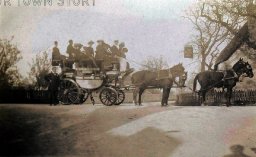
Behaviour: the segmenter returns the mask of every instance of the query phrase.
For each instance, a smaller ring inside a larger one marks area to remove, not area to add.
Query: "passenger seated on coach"
[[[81,48],[83,45],[79,43],[75,43],[74,46],[74,50],[75,48],[74,53],[74,57],[75,65],[76,67],[80,67],[80,63],[82,59],[81,58],[82,55]]]
[[[116,57],[120,57],[119,46],[119,41],[118,40],[114,40],[114,43],[110,49],[111,50],[112,58],[113,63],[114,62],[118,62],[120,60]]]
[[[58,47],[58,43],[56,40],[54,43],[54,46],[52,50],[52,66],[56,66],[61,65],[59,66],[63,67],[63,62],[65,61],[66,57],[67,56],[61,55],[61,54]]]
[[[88,67],[89,68],[93,67],[97,67],[94,57],[94,50],[92,46],[95,43],[92,41],[90,41],[86,44],[89,46],[84,46],[83,49],[81,58],[82,60],[82,66]]]
[[[99,68],[100,66],[100,69],[104,70],[104,67],[105,57],[106,59],[105,55],[107,54],[107,50],[105,44],[103,40],[98,40],[97,42],[98,44],[96,48],[95,55],[95,59],[98,66]]]
[[[54,46],[52,50],[52,65],[55,66],[59,65],[60,59],[61,61],[61,55],[58,47],[58,43],[56,40],[54,43]]]
[[[75,48],[73,46],[73,40],[69,40],[69,46],[68,44],[66,52],[68,55],[68,60],[66,60],[65,64],[66,68],[72,69],[74,63],[75,55]]]
[[[85,54],[90,58],[94,58],[94,50],[92,46],[93,46],[94,42],[93,41],[89,41],[87,44],[89,45],[85,47],[84,46]]]
[[[115,62],[113,56],[112,57],[111,47],[110,45],[104,42],[103,45],[105,50],[104,57],[104,62],[103,62],[105,70],[112,70],[113,66],[112,68],[113,64],[111,63]]]
[[[73,60],[75,57],[75,48],[73,46],[73,40],[69,40],[69,45],[67,47],[66,53],[68,54],[68,58],[71,60]]]

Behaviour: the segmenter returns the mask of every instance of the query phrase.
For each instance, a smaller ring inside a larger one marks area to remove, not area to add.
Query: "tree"
[[[162,56],[157,57],[149,56],[145,61],[144,59],[143,66],[141,69],[142,70],[146,70],[155,71],[160,70],[164,68],[167,68],[168,66],[167,62],[164,60]]]
[[[32,82],[32,83],[36,89],[40,89],[39,90],[47,87],[48,84],[47,83],[45,79],[45,76],[50,72],[51,66],[51,60],[48,55],[47,52],[43,52],[36,55],[35,59],[32,60],[32,64],[30,64],[31,69],[29,73],[29,78]]]
[[[13,36],[10,40],[8,39],[0,39],[0,77],[0,87],[1,89],[5,88],[9,88],[13,86],[18,86],[21,78],[21,76],[18,71],[16,63],[22,58],[21,53],[18,49],[16,45],[12,44],[12,41],[14,37]]]
[[[201,61],[201,71],[205,71],[206,69],[211,70],[215,59],[218,55],[221,49],[225,43],[229,42],[230,40],[246,22],[246,16],[253,16],[249,10],[248,7],[251,2],[239,0],[235,1],[231,0],[222,0],[224,1],[216,0],[199,0],[193,8],[189,9],[186,13],[186,18],[190,20],[193,24],[196,31],[196,33],[193,37],[193,41],[192,42],[195,49],[199,54]]]
[[[247,22],[247,17],[252,17],[256,18],[255,12],[254,10],[255,8],[253,4],[253,0],[235,0],[237,1],[231,0],[210,0],[212,1],[206,0],[201,0],[197,3],[202,7],[201,11],[200,16],[204,18],[208,21],[209,21],[220,24],[220,25],[234,35],[235,35],[243,24]]]

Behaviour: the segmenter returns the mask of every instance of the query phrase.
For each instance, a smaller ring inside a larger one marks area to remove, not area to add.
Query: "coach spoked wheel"
[[[118,97],[117,95],[117,99],[115,105],[119,105],[123,103],[125,99],[125,94],[123,90],[117,89],[116,89]]]
[[[110,87],[106,87],[102,89],[99,96],[100,97],[100,101],[103,102],[101,103],[107,106],[110,106],[115,104],[117,100],[117,95],[118,95],[117,91],[113,88]]]
[[[65,105],[73,104],[78,102],[80,98],[80,96],[81,90],[79,86],[74,80],[70,79],[64,79],[60,81],[59,89],[58,98],[61,103]]]

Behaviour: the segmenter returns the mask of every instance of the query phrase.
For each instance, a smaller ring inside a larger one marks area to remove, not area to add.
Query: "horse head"
[[[184,68],[182,63],[178,63],[180,64],[175,65],[169,69],[173,76],[178,77],[183,76],[186,72],[185,73],[185,68]]]
[[[248,62],[246,62],[241,58],[240,57],[239,61],[234,64],[233,69],[238,75],[246,74],[246,77],[248,77],[252,78],[254,76],[253,72],[252,67]]]
[[[179,85],[180,87],[184,87],[185,85],[185,83],[187,79],[187,72],[184,72],[184,74],[180,76],[179,77]]]
[[[176,77],[174,78],[178,77],[178,80],[179,86],[184,86],[187,79],[187,72],[186,72],[184,67],[182,63],[180,63],[176,65],[171,68],[170,67],[170,71],[172,75],[172,76]]]

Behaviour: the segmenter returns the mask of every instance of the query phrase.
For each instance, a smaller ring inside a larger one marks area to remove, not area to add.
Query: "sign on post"
[[[192,45],[185,45],[184,50],[184,58],[193,58],[193,49]]]

